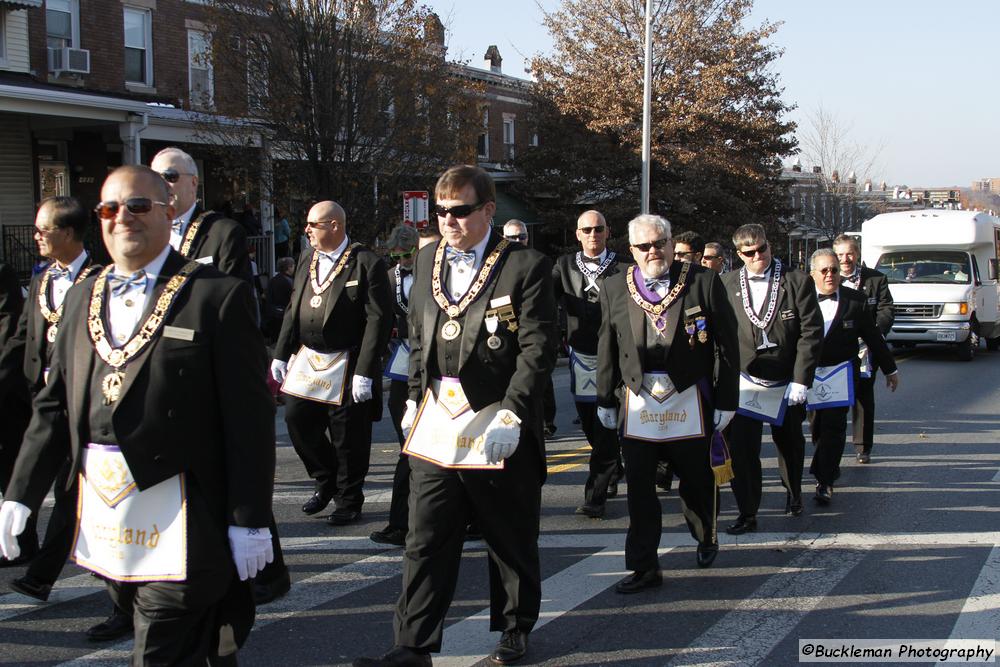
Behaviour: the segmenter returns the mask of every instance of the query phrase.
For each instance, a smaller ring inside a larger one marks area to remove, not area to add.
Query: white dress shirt
[[[826,336],[830,329],[832,322],[836,315],[839,304],[839,289],[838,292],[838,299],[825,299],[819,302],[819,304],[824,320],[824,337]],[[817,290],[817,297],[820,294]]]
[[[179,251],[184,236],[190,223],[194,211],[198,203],[195,203],[183,214],[174,220],[174,222],[180,221],[181,225],[179,233],[175,233],[172,228],[171,234],[170,244],[173,249]]]
[[[333,251],[328,253],[317,249],[319,257],[317,269],[317,279],[321,284],[325,281],[329,274],[335,267],[345,249],[348,247],[349,240],[346,234],[344,239],[338,247]]]
[[[771,270],[770,268],[762,274],[755,274],[747,269],[747,281],[749,286],[751,307],[758,313],[768,296],[768,288],[771,275]]]
[[[664,274],[657,279],[663,281],[650,290],[662,298],[669,292],[670,288],[669,265]],[[640,274],[642,277],[645,285],[645,280],[650,280],[653,278],[645,275],[645,274],[640,267]]]
[[[413,282],[412,268],[410,273],[402,276],[402,290],[404,298],[408,304],[409,301],[409,297]]]
[[[860,271],[856,266],[854,273],[850,277],[842,276],[841,284],[852,289],[861,291],[860,278]]]
[[[491,235],[488,230],[483,239],[468,252],[474,252],[476,256],[472,267],[461,265],[457,267],[449,267],[449,271],[447,288],[453,301],[459,301],[469,289],[485,257],[485,250]],[[446,262],[448,257],[446,249]]]
[[[67,291],[72,287],[74,282],[78,276],[88,256],[85,250],[67,267],[58,266],[69,269],[69,275],[53,279],[50,283],[50,288],[51,302],[53,309],[58,309],[64,302]]]
[[[108,312],[109,336],[113,347],[120,347],[132,337],[144,311],[148,295],[152,293],[155,282],[171,249],[168,245],[160,254],[142,269],[147,274],[145,288],[141,290],[132,285],[124,294],[114,295],[109,291]],[[116,266],[115,274],[126,277],[130,276],[132,272],[118,271]]]

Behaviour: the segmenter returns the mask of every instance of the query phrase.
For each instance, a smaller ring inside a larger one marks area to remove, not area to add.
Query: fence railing
[[[255,261],[257,265],[258,274],[265,277],[270,277],[275,272],[275,265],[274,250],[270,235],[261,235],[259,236],[248,236],[248,242],[255,254]]]
[[[2,230],[2,243],[3,261],[13,268],[20,282],[27,283],[31,279],[33,267],[40,258],[34,239],[35,225],[3,225]]]

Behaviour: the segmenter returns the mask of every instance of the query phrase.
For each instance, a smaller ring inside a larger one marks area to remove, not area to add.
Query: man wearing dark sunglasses
[[[605,428],[596,417],[596,381],[598,338],[601,322],[600,293],[605,278],[616,274],[632,261],[629,257],[622,258],[606,247],[609,232],[606,220],[599,211],[591,210],[581,214],[577,221],[575,234],[582,250],[558,257],[553,270],[553,279],[557,302],[562,304],[566,314],[566,341],[569,348],[571,371],[571,387],[582,429],[591,449],[589,473],[584,490],[584,504],[575,509],[577,514],[593,518],[604,517],[606,498],[617,495],[617,482],[623,474],[617,430]]]
[[[687,231],[679,234],[675,237],[674,259],[680,261],[688,261],[700,265],[705,247],[705,243],[701,236],[695,232],[691,231]]]
[[[640,215],[628,224],[629,241],[636,264],[604,280],[601,290],[602,319],[598,345],[597,416],[606,428],[620,430],[627,482],[629,524],[625,550],[626,567],[633,573],[616,585],[616,593],[630,594],[663,584],[657,552],[661,536],[662,510],[655,485],[658,460],[666,459],[681,480],[678,488],[688,528],[697,543],[696,562],[699,567],[710,567],[719,550],[716,531],[717,499],[715,466],[724,467],[724,445],[713,446],[714,432],[724,429],[736,408],[738,367],[735,317],[716,275],[693,263],[675,260],[670,223],[659,215]],[[617,395],[624,395],[620,415]]]
[[[718,274],[722,274],[725,261],[725,257],[724,250],[721,244],[714,242],[708,242],[705,245],[701,261],[701,265],[714,271]]]
[[[134,619],[133,664],[184,664],[229,661],[250,632],[254,608],[249,580],[272,557],[269,529],[274,470],[274,405],[264,379],[268,360],[247,284],[183,257],[168,245],[174,211],[162,176],[144,166],[133,165],[115,169],[103,184],[99,208],[103,240],[114,263],[68,292],[47,383],[39,393],[8,495],[0,507],[0,546],[9,558],[17,556],[14,538],[30,514],[38,510],[66,453],[65,442],[69,440],[74,472],[91,481],[81,487],[74,556],[77,563],[105,576],[112,601]],[[103,539],[110,532],[128,536],[116,544]]]
[[[744,265],[742,269],[724,274],[722,280],[739,324],[741,375],[740,406],[727,434],[732,453],[734,475],[732,487],[740,511],[736,521],[725,532],[736,535],[757,530],[757,515],[762,496],[761,440],[764,422],[770,424],[779,460],[779,471],[786,490],[785,513],[798,517],[802,513],[801,484],[805,455],[802,427],[807,389],[812,383],[822,338],[822,322],[815,295],[806,275],[773,258],[764,228],[756,223],[740,226],[734,233],[733,242]]]
[[[512,242],[527,245],[529,237],[526,225],[522,221],[515,219],[511,219],[506,222],[503,227],[504,238]]]

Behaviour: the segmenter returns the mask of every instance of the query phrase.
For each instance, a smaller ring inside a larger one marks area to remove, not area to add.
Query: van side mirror
[[[990,280],[997,280],[998,276],[998,258],[990,258],[989,261],[988,271]]]

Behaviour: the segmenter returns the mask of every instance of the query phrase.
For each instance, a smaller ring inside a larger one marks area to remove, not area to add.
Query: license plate
[[[952,331],[938,331],[936,334],[936,340],[940,342],[952,342],[956,341],[956,332]]]

